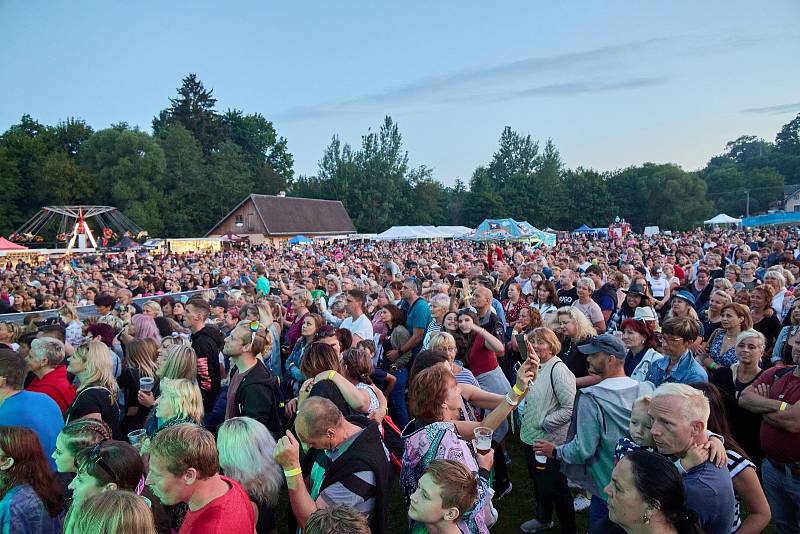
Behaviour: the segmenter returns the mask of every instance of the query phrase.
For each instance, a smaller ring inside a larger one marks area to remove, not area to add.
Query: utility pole
[[[750,215],[749,211],[750,207],[750,191],[748,190],[746,190],[746,217],[749,217]]]

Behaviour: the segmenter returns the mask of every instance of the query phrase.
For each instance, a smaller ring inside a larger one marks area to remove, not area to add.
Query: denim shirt
[[[691,351],[687,351],[667,375],[667,368],[670,362],[670,358],[666,356],[653,362],[645,380],[652,383],[657,387],[663,383],[679,383],[688,384],[694,382],[708,382],[708,376],[705,370],[695,359]]]

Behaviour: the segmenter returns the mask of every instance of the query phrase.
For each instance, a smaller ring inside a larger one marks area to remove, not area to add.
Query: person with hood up
[[[208,302],[200,298],[193,298],[187,301],[185,319],[191,331],[191,344],[197,355],[197,381],[202,393],[204,409],[207,413],[212,411],[217,397],[221,389],[221,368],[219,362],[219,355],[224,343],[224,339],[218,327],[214,325],[206,323],[210,313],[210,306]]]
[[[628,433],[628,426],[634,402],[638,398],[653,391],[652,384],[636,381],[626,376],[624,365],[628,350],[621,340],[613,334],[603,334],[592,338],[588,343],[578,345],[578,350],[587,356],[590,373],[602,377],[599,383],[579,390],[575,403],[566,443],[559,446],[544,440],[537,440],[534,444],[534,452],[562,462],[562,470],[569,478],[577,481],[592,493],[589,511],[590,526],[589,533],[598,532],[608,514],[607,499],[603,489],[610,481],[614,465],[614,453],[617,441]]]
[[[226,339],[223,348],[223,354],[231,360],[230,382],[227,394],[226,420],[235,417],[249,417],[262,423],[273,435],[276,439],[281,437],[281,425],[278,411],[279,395],[278,379],[257,356],[271,349],[272,339],[267,330],[257,322],[240,322]]]

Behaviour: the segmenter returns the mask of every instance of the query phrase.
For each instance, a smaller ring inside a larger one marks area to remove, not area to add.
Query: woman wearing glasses
[[[119,408],[117,404],[117,399],[119,392],[118,386],[112,374],[112,363],[108,347],[100,341],[90,341],[79,346],[75,351],[71,359],[67,370],[78,378],[80,383],[76,396],[65,413],[65,424],[81,419],[87,418],[100,419],[110,427],[114,436],[119,438]]]
[[[10,532],[16,534],[55,534],[60,532],[60,517],[63,507],[63,496],[61,488],[45,457],[37,435],[31,430],[16,426],[0,426],[0,505],[0,532]]]

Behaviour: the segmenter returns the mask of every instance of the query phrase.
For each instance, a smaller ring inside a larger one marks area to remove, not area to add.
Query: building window
[[[794,204],[793,211],[796,212],[800,212],[800,204],[796,204],[795,206]]]
[[[243,216],[239,214],[240,215],[236,215],[235,219],[235,223],[237,227],[239,227],[243,226],[244,222],[243,220]]]

